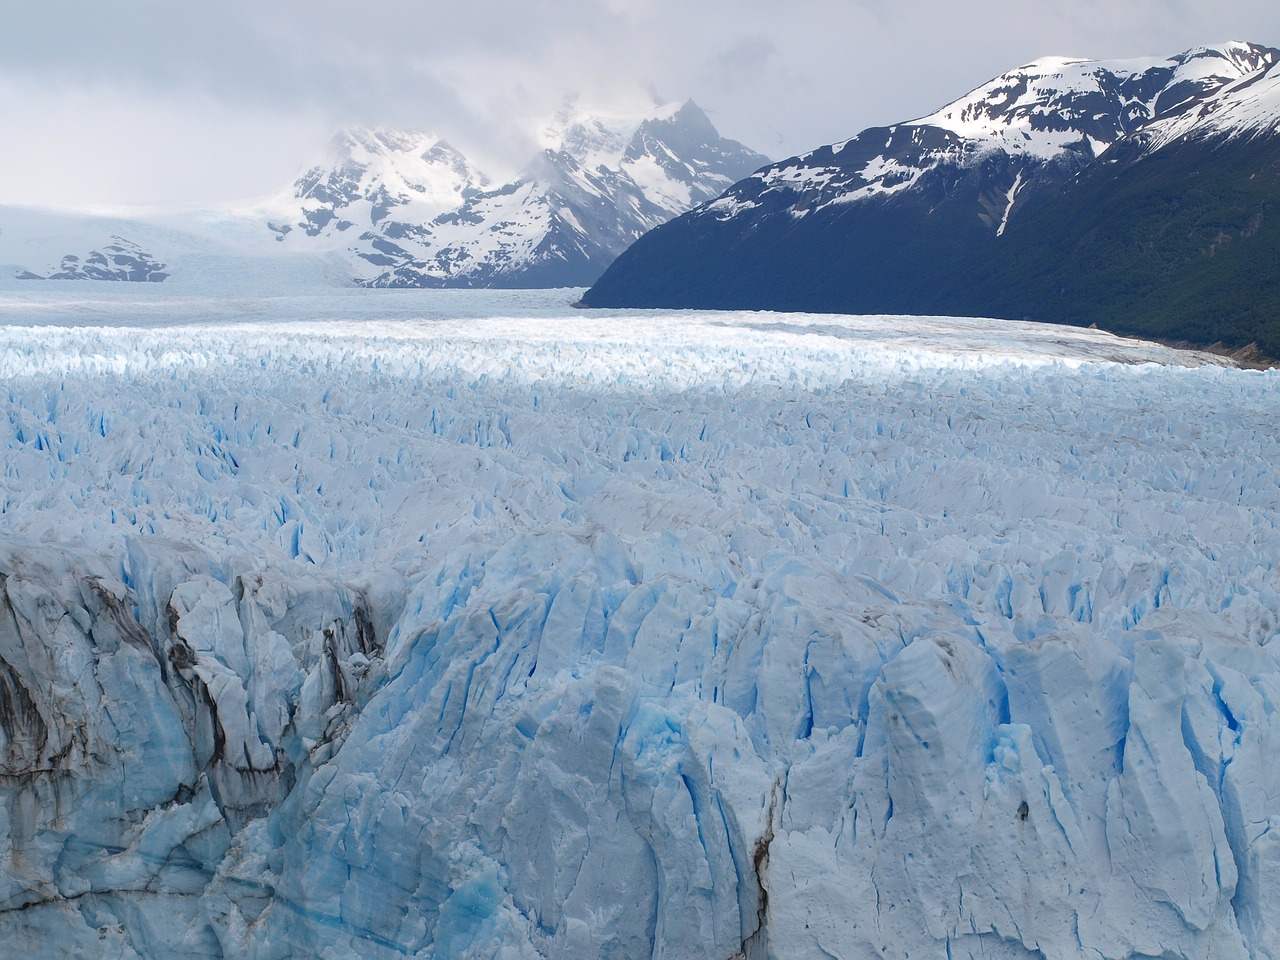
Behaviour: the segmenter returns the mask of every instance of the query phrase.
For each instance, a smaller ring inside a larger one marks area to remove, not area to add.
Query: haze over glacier
[[[245,290],[234,304],[149,284],[101,293],[11,282],[0,300],[0,361],[5,401],[0,560],[0,934],[15,953],[91,957],[734,957],[1274,958],[1279,941],[1276,750],[1280,747],[1277,376],[1094,331],[995,321],[752,313],[568,312],[568,294],[347,291],[326,298]]]

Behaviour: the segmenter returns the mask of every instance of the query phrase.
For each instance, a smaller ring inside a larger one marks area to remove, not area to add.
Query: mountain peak
[[[1193,47],[1170,59],[1185,63],[1198,59],[1221,60],[1232,63],[1245,73],[1251,73],[1274,61],[1277,51],[1264,45],[1238,40],[1228,40],[1217,44]]]
[[[592,282],[612,259],[643,233],[698,203],[716,196],[768,159],[719,134],[706,115],[691,99],[626,114],[592,113],[576,98],[570,99],[543,131],[543,149],[526,167],[517,182],[472,195],[457,209],[446,212],[421,229],[400,223],[399,215],[378,224],[366,239],[374,248],[357,254],[378,271],[362,283],[399,286],[504,285],[515,283],[574,285]]]
[[[1229,83],[1240,80],[1277,61],[1280,51],[1255,44],[1232,41],[1220,45],[1196,47],[1167,58],[1096,60],[1057,56],[1043,57],[1000,75],[929,115],[910,122],[909,126],[940,128],[970,140],[990,141],[1012,154],[1028,154],[1048,159],[1074,144],[1088,142],[1094,155],[1148,121],[1189,107]]]
[[[646,112],[641,122],[657,122],[664,121],[687,122],[697,122],[708,121],[705,112],[697,105],[695,101],[690,98],[683,101],[673,101],[658,105]]]
[[[1079,64],[1094,62],[1087,58],[1052,55],[1037,58],[1001,76],[1005,77],[1017,74],[1025,74],[1035,76],[1047,76]]]
[[[637,134],[641,130],[678,129],[707,140],[719,138],[720,134],[704,111],[692,99],[688,99],[673,108],[658,111],[651,117],[647,118],[638,125]]]
[[[609,160],[621,152],[626,142],[623,132],[608,126],[600,118],[590,117],[574,121],[567,125],[560,136],[558,150],[568,154],[585,165],[594,166],[602,162],[607,164]]]
[[[397,154],[409,154],[427,150],[441,142],[435,134],[419,131],[409,131],[390,128],[354,126],[339,130],[331,138],[324,153],[327,160],[350,160],[367,163],[373,158]]]
[[[1160,150],[1181,139],[1215,140],[1252,139],[1275,135],[1280,128],[1280,52],[1270,49],[1271,60],[1265,67],[1226,84],[1200,100],[1190,109],[1176,113],[1151,124],[1141,132],[1141,139],[1147,151]]]
[[[578,97],[570,97],[551,121],[542,128],[540,142],[545,149],[567,153],[588,164],[597,156],[613,155],[613,163],[620,157],[624,149],[640,130],[680,128],[695,130],[704,138],[718,138],[719,134],[706,114],[692,99],[656,104],[628,111],[595,111],[582,104]]]
[[[352,127],[337,131],[317,160],[299,175],[288,191],[265,205],[270,227],[280,241],[296,242],[300,235],[333,243],[347,243],[347,233],[358,223],[382,221],[396,207],[424,222],[460,204],[467,193],[488,186],[488,178],[459,151],[433,133],[382,128]]]

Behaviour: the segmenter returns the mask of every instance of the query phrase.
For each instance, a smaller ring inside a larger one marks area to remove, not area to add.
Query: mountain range
[[[233,209],[108,218],[0,207],[0,262],[11,262],[17,276],[28,279],[162,280],[184,274],[183,258],[242,257],[274,259],[283,255],[326,260],[326,273],[368,287],[540,287],[589,285],[635,238],[692,206],[715,197],[768,160],[764,156],[721,136],[698,105],[690,101],[657,109],[640,120],[607,121],[566,108],[544,134],[546,145],[512,181],[496,185],[466,155],[433,133],[357,128],[340,132],[294,182],[273,197]]]
[[[1098,325],[1116,332],[1235,346],[1256,343],[1265,353],[1280,357],[1280,219],[1274,211],[1280,188],[1280,51],[1254,43],[1228,42],[1158,59],[1104,61],[1047,57],[1009,71],[923,118],[863,131],[850,139],[766,166],[713,200],[653,231],[620,257],[583,299],[584,306],[743,308],[859,313],[971,315]]]

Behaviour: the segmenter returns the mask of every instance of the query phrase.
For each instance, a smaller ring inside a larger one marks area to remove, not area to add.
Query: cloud
[[[299,165],[340,125],[359,123],[432,129],[472,152],[501,177],[529,155],[538,126],[573,92],[585,103],[631,110],[659,97],[698,100],[725,133],[778,157],[842,138],[867,126],[922,115],[1009,67],[1049,53],[1104,57],[1164,54],[1230,36],[1280,44],[1280,8],[1271,0],[1225,0],[1211,7],[1184,0],[1080,0],[1068,5],[1042,0],[984,0],[962,4],[940,0],[796,0],[783,10],[772,0],[509,0],[388,0],[359,6],[347,0],[225,0],[207,4],[54,0],[13,5],[0,38],[0,123],[64,182],[96,176],[88,158],[63,154],[79,126],[112,143],[122,171],[113,199],[142,199],[148,180],[166,192],[211,195],[245,189],[258,163],[257,193],[271,190],[288,151]],[[0,200],[33,199],[31,183],[10,173]],[[19,147],[0,147],[0,159],[12,160]]]
[[[731,90],[745,82],[750,82],[768,73],[772,62],[777,60],[778,48],[770,38],[761,34],[751,34],[737,39],[707,60],[704,70],[712,83],[724,90]]]
[[[146,99],[109,89],[86,90],[69,85],[51,89],[0,79],[0,112],[7,135],[0,139],[0,202],[79,207],[127,203],[148,204],[211,203],[263,195],[291,181],[305,157],[332,133],[326,119],[302,114],[287,116],[251,110],[202,95],[190,95],[177,102],[161,96]]]

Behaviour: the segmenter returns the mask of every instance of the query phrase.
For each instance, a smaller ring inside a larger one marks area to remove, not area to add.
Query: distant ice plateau
[[[69,293],[0,293],[3,473],[0,483],[0,939],[14,956],[106,958],[868,958],[1271,958],[1280,954],[1280,573],[1280,377],[1096,331],[1001,321],[750,313],[573,312],[571,294],[347,293],[324,314],[304,295],[206,301],[149,291],[81,300]]]

